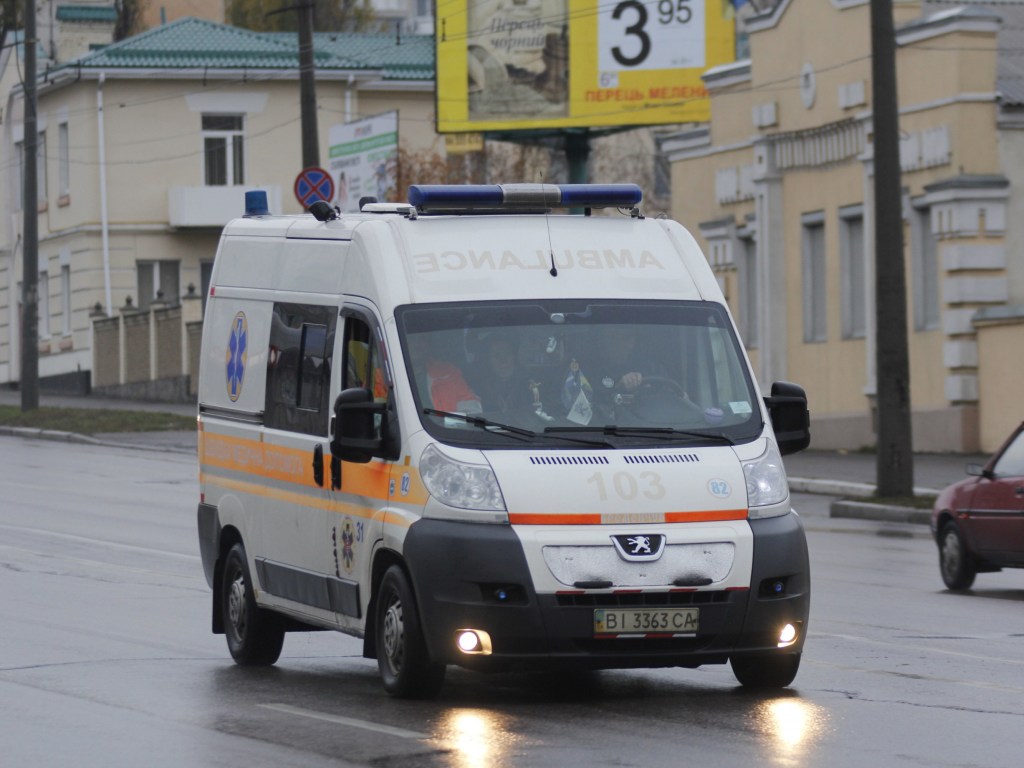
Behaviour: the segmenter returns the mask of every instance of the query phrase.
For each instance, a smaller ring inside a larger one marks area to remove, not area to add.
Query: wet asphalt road
[[[382,693],[374,662],[361,658],[359,641],[331,632],[288,635],[280,664],[265,671],[233,666],[221,637],[210,634],[210,594],[202,575],[194,527],[197,489],[195,460],[186,455],[0,437],[0,763],[6,768],[57,766],[339,766],[737,766],[1018,766],[1024,703],[1024,571],[979,576],[972,593],[958,595],[943,591],[933,546],[923,527],[828,519],[828,497],[795,496],[808,529],[813,569],[812,613],[804,663],[792,689],[771,695],[739,690],[727,665],[688,670],[613,671],[584,676],[530,675],[479,676],[452,669],[438,701],[396,702]]]

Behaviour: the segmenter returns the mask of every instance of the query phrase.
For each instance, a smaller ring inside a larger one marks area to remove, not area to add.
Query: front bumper
[[[538,667],[551,664],[601,668],[688,666],[723,662],[735,654],[800,653],[807,627],[810,598],[809,562],[803,527],[795,513],[780,517],[750,521],[754,539],[752,576],[749,589],[645,590],[639,591],[573,590],[555,594],[536,594],[519,538],[510,526],[422,520],[411,526],[404,548],[419,607],[426,642],[434,660],[479,669],[498,669],[521,666]],[[669,607],[699,607],[701,628],[696,635],[682,637],[594,638],[593,628],[594,608]],[[494,647],[491,655],[466,655],[456,649],[455,631],[468,628],[487,631]],[[800,630],[795,643],[780,649],[777,643],[779,629],[788,622]]]

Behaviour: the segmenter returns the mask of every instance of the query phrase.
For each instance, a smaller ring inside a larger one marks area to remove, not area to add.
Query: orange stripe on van
[[[607,521],[601,514],[585,513],[572,514],[518,513],[509,513],[509,521],[515,525],[585,525],[622,524],[630,522],[617,515],[610,515]],[[649,524],[728,521],[747,519],[747,509],[723,510],[680,512],[670,512],[662,514],[643,515],[642,522],[638,520],[634,524]]]
[[[694,511],[690,512],[670,512],[665,514],[665,522],[670,523],[707,522],[744,520],[748,518],[748,509],[735,509],[733,510]]]
[[[201,465],[205,468],[221,468],[245,473],[257,477],[275,479],[315,491],[320,491],[313,478],[311,451],[275,445],[268,442],[205,432],[200,437],[199,449]],[[389,498],[391,464],[379,462],[356,464],[344,462],[342,468],[344,493],[385,501]],[[325,482],[329,482],[331,457],[328,451],[324,457]],[[420,491],[421,485],[418,481],[411,490]],[[413,503],[419,499],[402,499]]]
[[[553,514],[509,513],[509,519],[512,524],[525,525],[601,525],[601,514]]]

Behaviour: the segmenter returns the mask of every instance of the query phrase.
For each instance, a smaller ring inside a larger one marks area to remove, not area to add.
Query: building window
[[[40,339],[49,339],[51,335],[50,325],[49,286],[48,272],[39,272],[37,289],[38,295],[38,334]]]
[[[866,337],[866,258],[864,244],[864,230],[863,207],[858,205],[840,209],[840,250],[842,339],[859,339]]]
[[[827,340],[826,311],[826,288],[824,218],[823,213],[819,212],[803,216],[802,249],[803,273],[803,337],[805,342],[821,342]]]
[[[921,208],[914,211],[912,225],[911,279],[914,302],[914,328],[919,331],[932,330],[939,327],[940,318],[939,269],[936,239],[931,224],[931,208]]]
[[[39,132],[38,138],[36,162],[38,202],[40,209],[45,208],[46,197],[45,132]],[[15,194],[16,210],[22,210],[24,205],[25,169],[24,158],[25,150],[23,140],[14,143],[18,173],[17,178],[18,182]]]
[[[147,262],[141,261],[137,263],[138,287],[138,308],[143,311],[148,309],[155,299],[163,299],[174,305],[178,304],[179,290],[179,261],[168,260]]]
[[[70,166],[69,143],[69,128],[67,123],[60,123],[58,127],[58,182],[59,186],[58,191],[60,204],[66,204],[70,196]]]
[[[210,186],[236,186],[244,183],[244,152],[243,115],[214,115],[204,114],[201,119],[204,148],[205,172],[205,185]]]
[[[748,349],[757,348],[759,343],[759,326],[758,277],[756,243],[753,238],[740,238],[739,243],[739,293],[740,305],[739,310],[741,335],[745,344]]]
[[[61,301],[62,335],[67,336],[71,334],[72,327],[71,318],[71,270],[69,265],[63,265],[61,268]]]

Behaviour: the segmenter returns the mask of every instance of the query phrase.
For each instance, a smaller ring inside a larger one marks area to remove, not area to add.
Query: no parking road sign
[[[322,200],[331,203],[334,195],[334,183],[332,178],[326,170],[316,167],[309,167],[299,172],[294,185],[294,190],[297,199],[303,207],[308,209],[315,201]]]

